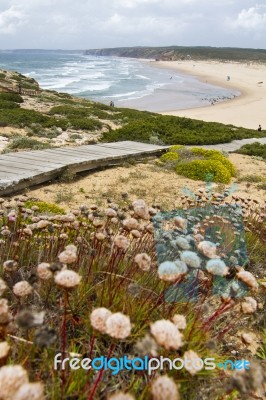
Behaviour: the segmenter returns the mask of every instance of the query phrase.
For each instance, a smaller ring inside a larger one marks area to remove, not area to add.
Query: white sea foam
[[[135,76],[141,79],[147,80],[151,80],[151,78],[141,75],[138,74]]]
[[[137,100],[147,96],[160,94],[165,90],[169,90],[169,94],[175,96],[182,105],[182,100],[187,101],[189,97],[198,107],[209,99],[236,94],[237,93],[202,83],[191,77],[174,74],[170,71],[154,68],[149,64],[133,59],[110,57],[88,56],[84,54],[53,53],[40,54],[36,53],[33,58],[31,54],[19,53],[1,53],[1,68],[6,69],[16,69],[23,74],[37,80],[42,88],[63,91],[91,99],[108,103],[112,99],[116,99],[118,103],[129,100]]]

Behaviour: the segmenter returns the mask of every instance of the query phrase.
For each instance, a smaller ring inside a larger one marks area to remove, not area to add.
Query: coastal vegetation
[[[251,399],[263,396],[265,348],[265,317],[264,306],[265,276],[262,266],[264,258],[265,234],[264,205],[237,197],[228,199],[229,190],[219,193],[208,193],[201,190],[192,196],[182,196],[182,208],[169,215],[161,211],[159,205],[151,207],[141,198],[132,202],[124,197],[123,206],[107,200],[101,209],[94,204],[78,205],[68,213],[54,206],[20,195],[14,200],[0,199],[0,275],[0,324],[1,346],[0,392],[3,399],[44,399],[43,392],[51,400],[65,399],[90,400],[109,399],[185,400],[208,399]],[[117,374],[115,360],[109,369],[70,369],[68,362],[65,369],[54,368],[54,356],[60,352],[59,358],[92,359],[100,356],[118,358],[166,357],[192,360],[209,357],[214,358],[216,368],[208,371],[199,363],[180,369],[170,369],[167,361],[158,375],[155,370],[151,375],[136,366],[134,372],[121,369]],[[250,363],[250,371],[218,367],[229,359],[233,361],[245,359]],[[158,246],[166,246],[169,252],[175,239],[175,263],[160,261],[163,254]],[[244,229],[239,227],[239,206],[243,208]],[[247,243],[250,258],[248,262],[244,255],[243,240]],[[228,216],[219,214],[219,210],[228,210]],[[19,397],[21,392],[31,393],[28,397]]]
[[[212,180],[219,183],[229,183],[231,179],[236,173],[235,168],[231,162],[220,151],[212,150],[207,150],[200,148],[188,148],[179,145],[170,147],[169,151],[160,157],[159,165],[165,167],[174,169],[178,174],[194,180]]]
[[[177,143],[185,145],[213,144],[229,142],[235,139],[241,139],[253,136],[258,137],[263,137],[265,133],[243,128],[237,128],[231,125],[227,125],[211,122],[207,122],[172,116],[154,114],[146,112],[142,114],[139,110],[135,120],[133,110],[121,109],[116,109],[121,113],[121,117],[126,118],[127,122],[120,128],[106,132],[102,135],[102,140],[107,142],[123,140],[134,140],[146,142],[150,142],[150,136],[157,136],[161,143],[173,145]]]
[[[6,147],[3,152],[6,153],[19,150],[31,149],[32,150],[39,150],[51,148],[51,144],[43,142],[38,140],[26,137],[14,137]]]
[[[17,93],[0,93],[0,127],[18,128],[24,130],[25,135],[37,140],[44,140],[52,146],[56,144],[54,140],[63,132],[68,133],[68,142],[74,144],[93,140],[107,142],[126,140],[132,140],[156,144],[173,144],[191,145],[224,143],[236,139],[263,137],[265,133],[254,130],[211,122],[206,122],[179,117],[162,115],[144,111],[124,108],[110,107],[106,105],[75,97],[68,94],[46,90],[40,91],[37,82],[20,74],[8,72],[6,76],[5,83],[16,85],[17,81],[23,86],[33,85],[37,91],[33,97],[25,94],[21,95]]]
[[[186,59],[201,60],[212,59],[210,60],[248,62],[257,62],[266,63],[266,49],[255,49],[226,47],[222,48],[223,47],[197,46],[176,46],[154,47],[147,47],[143,46],[139,47],[135,47],[108,48],[87,50],[85,54],[93,55],[112,56],[136,58],[164,60],[182,60]]]
[[[236,153],[259,157],[265,160],[266,160],[266,146],[265,144],[261,144],[258,142],[256,142],[252,144],[247,144],[241,147]]]
[[[244,137],[262,136],[263,132],[126,109],[119,109],[50,91],[42,91],[33,98],[23,95],[23,103],[16,97],[8,96],[1,101],[20,105],[0,110],[6,125],[10,128],[10,141],[5,151],[14,151],[50,145],[52,140],[68,132],[70,140],[80,140],[88,130],[94,135],[100,132],[100,140],[138,140],[153,143],[175,144],[156,162],[143,164],[146,169],[137,169],[138,165],[128,162],[124,166],[128,173],[122,176],[118,170],[116,183],[90,175],[89,181],[94,181],[90,190],[68,170],[64,172],[54,191],[48,186],[44,188],[48,201],[35,196],[21,195],[0,201],[0,398],[7,400],[51,399],[82,400],[198,400],[233,400],[263,398],[265,350],[265,290],[264,251],[266,238],[265,223],[265,204],[255,199],[230,196],[231,189],[224,186],[236,173],[234,166],[224,154],[195,147],[187,149],[186,144],[213,143]],[[206,370],[200,365],[170,370],[167,361],[160,371],[149,374],[135,365],[135,371],[121,370],[115,374],[116,362],[107,371],[98,366],[89,370],[54,367],[54,357],[59,353],[65,358],[127,358],[176,358],[193,360],[208,357],[215,358],[215,370]],[[176,176],[172,171],[193,179],[208,180],[204,188],[181,195],[175,185],[184,178]],[[251,363],[251,371],[223,368],[227,359],[234,361],[246,359]],[[171,214],[164,210],[172,208],[178,198],[179,204]],[[150,205],[141,197],[153,196]],[[96,186],[101,184],[103,189],[98,192]],[[75,200],[82,195],[82,203]],[[163,179],[157,177],[163,171]]]

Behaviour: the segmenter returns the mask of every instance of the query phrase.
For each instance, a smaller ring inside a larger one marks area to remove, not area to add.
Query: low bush
[[[175,168],[176,172],[189,178],[197,180],[205,180],[208,176],[212,176],[212,178],[215,182],[226,183],[230,182],[231,177],[235,175],[235,169],[233,165],[221,152],[214,150],[208,150],[200,148],[189,148],[178,145],[170,147],[169,151],[160,157],[160,163],[166,167],[170,165],[171,168]]]
[[[184,146],[182,145],[174,145],[173,147],[172,145],[169,149],[169,152],[176,152],[184,148]]]
[[[86,117],[90,116],[90,109],[85,107],[80,107],[62,106],[55,106],[54,108],[53,106],[49,113],[51,115],[63,115],[69,117],[69,116],[82,118],[80,117]]]
[[[0,101],[3,100],[5,100],[17,103],[23,103],[24,100],[23,99],[21,95],[14,93],[0,93]]]
[[[214,160],[210,159],[211,160],[194,160],[188,163],[181,163],[176,166],[176,172],[181,175],[194,180],[205,180],[209,177],[215,182],[225,183],[229,183],[231,179],[230,173],[222,163],[222,162],[218,160]]]
[[[37,206],[38,208],[38,213],[57,214],[64,214],[65,212],[65,210],[55,204],[42,201],[38,201],[28,200],[25,203],[25,208],[32,208],[33,206]]]
[[[20,109],[0,109],[0,118],[1,122],[5,123],[10,126],[17,126],[22,127],[29,126],[34,123],[41,124],[42,127],[52,127],[54,126],[61,127],[64,131],[67,127],[68,121],[64,119],[55,119],[54,117],[50,117],[39,112],[38,111],[19,108]]]
[[[2,100],[0,97],[0,109],[13,109],[21,107],[16,103],[11,101],[6,100]]]
[[[178,161],[180,157],[178,153],[176,152],[172,152],[170,151],[166,153],[161,156],[160,159],[162,162],[166,162],[166,163],[170,162],[170,163]]]
[[[103,127],[103,123],[100,121],[95,119],[89,118],[76,118],[71,117],[70,116],[69,121],[73,129],[88,130],[93,131],[101,129]]]
[[[125,125],[119,129],[104,133],[102,141],[109,142],[123,140],[135,140],[143,142],[149,142],[151,135],[157,135],[160,140],[166,144],[172,145],[176,143],[186,145],[197,145],[223,143],[229,142],[235,139],[241,139],[251,137],[263,137],[263,133],[249,129],[241,128],[235,128],[231,126],[218,123],[200,121],[172,116],[154,114],[146,112],[146,113],[140,111],[119,109],[121,113],[120,118]]]
[[[229,172],[230,172],[231,176],[235,176],[236,172],[234,165],[219,151],[217,150],[208,150],[200,148],[192,148],[191,150],[194,154],[203,156],[204,158],[211,159],[215,159],[221,161],[221,162],[226,168]]]
[[[237,153],[252,156],[263,157],[261,158],[266,159],[266,144],[261,144],[258,142],[256,142],[252,144],[247,144],[241,147],[237,152]]]
[[[5,153],[6,152],[17,150],[24,149],[38,150],[51,148],[51,145],[48,143],[44,143],[37,140],[26,137],[18,137],[13,139],[5,149]]]

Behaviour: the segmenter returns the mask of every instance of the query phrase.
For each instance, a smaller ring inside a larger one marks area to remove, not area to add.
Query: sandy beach
[[[174,115],[207,121],[219,122],[253,129],[257,129],[259,124],[266,130],[266,65],[257,64],[231,63],[211,61],[199,61],[187,60],[185,61],[166,61],[152,62],[153,66],[175,70],[179,73],[192,75],[207,84],[214,84],[226,88],[240,91],[241,95],[231,100],[204,107],[181,110],[172,110],[161,114]],[[229,75],[231,80],[226,80]]]

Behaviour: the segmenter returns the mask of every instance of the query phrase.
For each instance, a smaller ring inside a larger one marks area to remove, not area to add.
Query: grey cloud
[[[254,47],[265,47],[265,42],[263,37],[266,33],[266,12],[264,7],[257,4],[255,0],[112,0],[56,0],[1,0],[0,9],[0,31],[2,48],[85,48],[146,45],[200,45]]]

